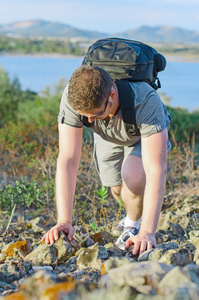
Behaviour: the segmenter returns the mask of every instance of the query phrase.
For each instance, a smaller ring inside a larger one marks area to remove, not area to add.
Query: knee
[[[145,186],[145,177],[143,174],[139,174],[139,172],[126,172],[126,170],[122,170],[122,179],[124,183],[124,184],[132,194],[136,195],[140,195],[143,194]]]

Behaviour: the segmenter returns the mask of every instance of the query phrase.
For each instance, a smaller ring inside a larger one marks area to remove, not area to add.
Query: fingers
[[[127,249],[131,246],[130,245],[134,244],[132,254],[135,255],[139,252],[139,254],[141,254],[145,251],[153,248],[157,248],[158,247],[155,240],[153,239],[148,239],[138,238],[138,236],[136,236],[128,239],[125,244],[126,249]]]
[[[71,241],[73,237],[74,233],[74,230],[71,226],[68,230],[67,234],[68,233],[67,239],[68,237],[69,241]]]
[[[54,244],[55,241],[58,240],[60,231],[64,231],[67,235],[68,240],[71,241],[73,237],[75,231],[74,230],[72,226],[69,226],[57,225],[53,227],[43,236],[43,237],[41,241],[45,241],[46,244]]]
[[[127,250],[130,246],[130,245],[134,244],[133,238],[129,238],[125,243],[125,247]]]

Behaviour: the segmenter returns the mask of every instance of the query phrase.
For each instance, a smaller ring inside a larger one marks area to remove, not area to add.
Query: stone
[[[198,299],[199,295],[199,290],[198,285],[191,281],[190,272],[189,274],[188,270],[182,269],[180,267],[176,266],[169,272],[168,272],[160,282],[158,286],[158,290],[159,294],[167,296],[169,296],[169,299]]]
[[[162,289],[164,287],[177,287],[179,284],[189,282],[191,281],[191,278],[189,273],[188,270],[182,269],[180,267],[176,266],[167,273],[160,282],[158,286],[158,289]]]
[[[159,249],[157,248],[155,249],[149,253],[149,255],[148,259],[151,260],[155,261],[159,261],[159,259],[163,256],[165,251],[163,249]]]
[[[40,245],[24,258],[26,261],[30,261],[33,265],[38,266],[53,265],[57,261],[58,255],[58,251],[54,244],[50,244],[46,245],[43,241]]]
[[[195,263],[199,257],[199,244],[198,244],[196,249],[195,252],[193,260]]]
[[[33,266],[32,268],[34,272],[36,272],[40,270],[51,271],[53,271],[53,267],[51,266]]]
[[[102,264],[101,269],[101,275],[103,275],[107,273],[110,269],[116,268],[126,264],[129,264],[131,261],[131,259],[126,257],[122,258],[124,257],[118,258],[120,257],[111,257],[108,259]]]
[[[171,225],[172,230],[175,236],[176,235],[177,237],[181,237],[184,236],[185,232],[182,226],[179,224],[178,223],[174,224],[171,223],[170,225]]]
[[[171,249],[165,252],[164,254],[158,261],[162,263],[167,263],[165,264],[171,265],[184,266],[192,261],[192,255],[190,251],[186,248],[181,248],[183,249]]]
[[[156,251],[154,249],[150,249],[145,251],[140,255],[139,254],[138,261],[147,261],[149,259],[149,255],[154,251]]]
[[[162,243],[158,245],[158,249],[163,249],[165,251],[172,249],[178,249],[179,248],[177,243],[175,242],[171,242],[173,241],[170,242]]]
[[[45,228],[41,225],[43,225],[44,221],[42,217],[37,217],[35,218],[30,220],[28,224],[28,225],[33,231],[33,232],[37,233],[41,233],[44,234],[45,232]]]
[[[196,265],[191,263],[191,264],[186,265],[183,269],[183,270],[187,272],[188,271],[191,278],[191,281],[195,283],[199,286],[199,266]]]
[[[63,295],[66,295],[70,293],[70,292],[75,290],[77,284],[75,280],[67,280],[69,281],[57,283],[47,288],[42,292],[41,299],[47,299],[51,300],[56,299],[63,299]]]
[[[7,256],[5,253],[1,253],[0,256],[0,264],[4,262],[6,260]]]
[[[66,236],[62,231],[61,233],[58,240],[56,241],[55,241],[54,245],[56,248],[58,252],[57,259],[57,263],[62,263],[66,261],[72,256],[74,256],[75,253],[80,247],[78,243],[75,239],[72,239],[71,243],[67,238]]]
[[[27,300],[27,299],[23,293],[21,292],[16,292],[18,293],[13,293],[2,298],[0,298],[0,299],[7,300]]]
[[[169,223],[175,219],[176,215],[174,212],[170,211],[169,212],[165,213],[167,214],[161,213],[158,226],[158,230],[163,230],[165,231],[170,228],[170,224]]]
[[[99,269],[100,271],[101,267],[101,261],[102,260],[98,259],[99,246],[97,243],[87,248],[84,248],[82,252],[79,255],[77,259],[77,264],[80,270],[88,268]]]
[[[121,249],[112,243],[107,243],[109,244],[105,244],[104,246],[106,249],[108,253],[108,256],[111,257],[121,257],[122,255],[123,254]]]
[[[44,297],[42,298],[41,296],[46,289],[54,285],[59,282],[59,278],[54,274],[51,272],[43,270],[40,270],[35,273],[35,274],[31,276],[26,278],[20,288],[20,292],[24,295],[26,296],[25,300],[30,299],[44,299]],[[48,300],[51,298],[47,298]]]
[[[108,232],[104,231],[99,231],[101,232],[98,232],[90,236],[84,241],[81,243],[81,247],[86,247],[91,246],[93,242],[103,246],[109,243],[114,243],[114,240],[112,235]]]
[[[53,244],[48,244],[48,245],[43,242],[29,254],[25,257],[25,260],[29,260],[33,263],[32,264],[37,266],[52,265],[56,262],[60,264],[67,261],[70,257],[74,255],[77,250],[79,249],[79,245],[77,241],[74,239],[70,242],[67,238],[63,231],[60,235],[58,240]]]
[[[21,250],[23,253],[23,255],[27,255],[29,251],[28,248],[28,243],[25,239],[25,241],[18,241],[14,243],[10,243],[5,246],[2,250],[2,253],[5,253],[7,256],[12,257],[14,254],[16,249],[19,250]]]
[[[136,292],[131,289],[130,287],[126,286],[121,288],[120,286],[119,288],[114,286],[108,289],[97,289],[93,291],[88,293],[82,298],[80,299],[87,300],[126,300],[135,299]]]
[[[98,258],[99,259],[104,260],[108,258],[109,257],[107,249],[103,246],[99,245]]]
[[[164,277],[166,273],[170,271],[172,267],[168,266],[169,265],[159,263],[154,261],[148,261],[146,262],[135,262],[123,265],[123,266],[109,270],[107,274],[108,278],[115,284],[121,287],[127,285],[133,288],[137,291],[146,295],[151,293],[155,293],[158,286],[159,281]]]
[[[157,231],[155,235],[157,244],[158,244],[169,241],[170,239],[169,235],[164,233],[162,230],[158,230],[160,231]]]
[[[189,239],[194,246],[197,247],[199,244],[199,230],[191,230],[193,231],[189,231]]]
[[[2,264],[0,264],[0,271],[3,275],[5,279],[6,282],[11,283],[16,280],[18,280],[27,275],[29,270],[33,269],[32,268],[30,263],[24,262],[20,262],[10,259],[11,260],[6,260],[6,263]]]

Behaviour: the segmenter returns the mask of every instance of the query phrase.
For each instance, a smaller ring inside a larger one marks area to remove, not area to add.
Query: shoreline
[[[1,56],[12,57],[32,57],[49,58],[82,58],[85,56],[81,55],[66,54],[54,53],[2,53],[1,55],[0,53],[0,58]],[[187,62],[198,63],[199,61],[199,57],[197,56],[196,58],[195,56],[189,57],[183,56],[169,55],[163,54],[168,62]]]
[[[80,55],[67,54],[51,53],[2,53],[4,54],[0,54],[0,57],[3,56],[9,57],[7,56],[14,57],[14,56],[17,57],[33,57],[50,58],[80,58],[82,57],[83,59],[83,54],[82,56]]]

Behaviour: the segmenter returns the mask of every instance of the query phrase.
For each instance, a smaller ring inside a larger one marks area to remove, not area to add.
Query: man
[[[94,132],[94,159],[103,185],[111,188],[112,193],[116,201],[121,196],[126,209],[126,218],[119,224],[124,230],[116,242],[120,247],[134,245],[133,254],[141,253],[153,247],[157,247],[155,233],[162,205],[166,182],[167,160],[167,153],[170,149],[170,144],[168,140],[168,132],[170,117],[166,109],[155,90],[148,84],[144,82],[134,82],[130,83],[131,88],[135,95],[134,101],[136,122],[140,132],[140,136],[134,136],[128,133],[122,118],[118,89],[108,73],[101,68],[89,66],[82,66],[73,73],[68,86],[63,93],[58,120],[59,124],[59,154],[57,162],[56,183],[56,193],[58,217],[58,223],[47,232],[43,238],[47,244],[57,241],[60,230],[66,232],[70,241],[75,233],[72,224],[72,210],[75,191],[77,173],[80,159],[82,140],[83,125],[81,115],[86,116]],[[142,221],[140,226],[141,216]]]

